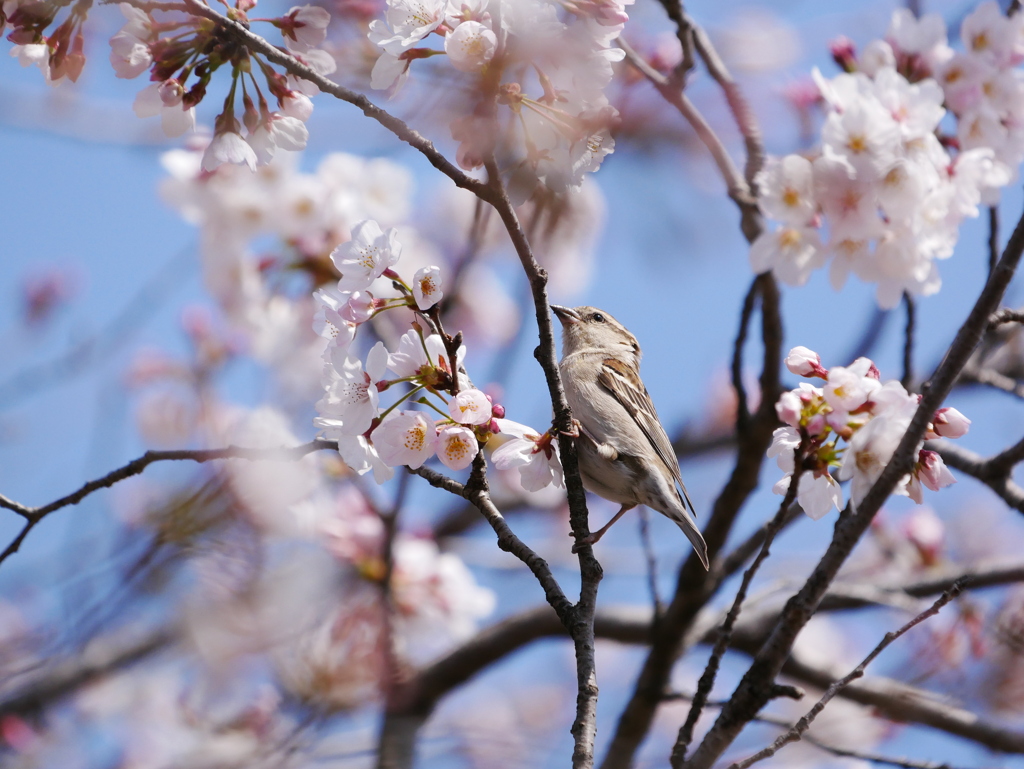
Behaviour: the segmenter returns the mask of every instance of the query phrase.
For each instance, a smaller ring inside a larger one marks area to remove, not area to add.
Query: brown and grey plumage
[[[579,425],[580,436],[577,442],[582,480],[588,490],[623,506],[607,525],[590,536],[589,543],[597,542],[612,524],[628,510],[643,504],[663,514],[675,522],[691,542],[704,566],[708,567],[706,544],[691,514],[695,510],[681,479],[678,461],[639,373],[641,351],[636,338],[608,313],[589,306],[571,308],[551,306],[563,326],[563,355],[560,368],[568,402]]]

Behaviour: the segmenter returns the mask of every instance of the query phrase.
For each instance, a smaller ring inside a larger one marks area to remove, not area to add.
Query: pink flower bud
[[[917,467],[915,473],[923,485],[932,490],[937,491],[956,482],[954,477],[945,465],[940,455],[933,451],[922,450],[919,454]]]
[[[856,56],[854,43],[850,39],[845,36],[841,36],[830,42],[830,51],[836,63],[846,72],[854,72],[857,68]]]
[[[808,348],[801,346],[793,347],[784,361],[790,372],[799,376],[809,377],[814,376],[827,378],[827,371],[822,367],[819,355]]]
[[[794,391],[788,391],[781,395],[776,405],[776,411],[780,420],[793,427],[799,427],[802,405],[800,397]]]
[[[500,426],[496,419],[492,419],[489,424],[489,428],[492,433],[496,434],[500,433]]]
[[[933,417],[933,429],[938,436],[949,438],[959,438],[968,432],[971,421],[955,408],[945,407],[938,410]]]
[[[824,432],[827,425],[826,416],[820,413],[811,417],[808,421],[806,427],[807,433],[811,436],[817,436]]]
[[[500,404],[493,404],[491,412],[493,417],[499,419],[504,418],[506,413],[505,408]]]

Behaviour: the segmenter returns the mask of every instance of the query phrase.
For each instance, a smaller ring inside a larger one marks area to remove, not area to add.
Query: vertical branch
[[[538,325],[539,343],[534,353],[544,372],[554,413],[554,426],[557,431],[560,457],[564,472],[572,532],[578,542],[590,535],[588,511],[579,468],[575,442],[568,434],[572,431],[573,421],[559,372],[550,305],[547,296],[547,274],[535,259],[530,244],[508,195],[495,161],[492,157],[486,164],[488,182],[484,197],[495,209],[503,222],[529,281]],[[577,711],[572,730],[574,737],[573,768],[580,769],[593,766],[598,691],[596,677],[594,622],[598,588],[603,572],[590,544],[578,548],[581,577],[580,598],[573,608],[571,624],[567,627],[575,647],[578,680]]]
[[[997,206],[989,206],[988,211],[989,232],[988,237],[988,267],[990,276],[994,269],[999,257],[999,248],[998,244],[999,234],[999,212]]]
[[[640,537],[645,557],[648,585],[651,597],[653,614],[652,625],[652,632],[656,633],[663,611],[663,606],[659,596],[658,583],[658,573],[657,560],[650,534],[650,520],[649,509],[645,506],[640,506],[638,516]]]
[[[744,299],[742,307],[738,333],[734,343],[731,367],[732,384],[736,395],[736,426],[738,434],[743,434],[747,429],[750,418],[747,395],[743,378],[743,352],[746,342],[750,321],[758,295],[759,283],[755,280],[751,285]]]
[[[903,374],[901,383],[908,392],[913,392],[914,381],[913,354],[916,314],[916,303],[909,293],[905,292],[903,296],[906,310],[906,319],[903,358]]]

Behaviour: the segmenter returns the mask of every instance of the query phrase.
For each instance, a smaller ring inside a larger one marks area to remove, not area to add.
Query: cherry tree
[[[998,212],[1015,204],[1024,144],[1024,13],[988,0],[956,17],[909,6],[870,16],[871,39],[814,40],[833,60],[763,100],[730,67],[747,37],[785,35],[736,24],[715,39],[679,0],[396,0],[264,8],[255,2],[5,0],[0,19],[13,58],[63,93],[110,75],[138,83],[132,111],[165,133],[158,196],[196,235],[204,302],[180,313],[184,350],[134,348],[120,384],[147,452],[72,489],[51,477],[39,506],[0,496],[12,532],[0,562],[11,595],[0,599],[0,750],[12,766],[226,767],[519,765],[741,767],[757,764],[947,766],[934,734],[980,765],[990,753],[1024,756],[1021,698],[1023,492],[1013,479],[1024,439],[986,455],[972,450],[1013,427],[1024,384],[1023,314],[1004,304],[1024,249],[1024,216],[1003,244]],[[596,547],[588,539],[603,502],[584,491],[576,447],[582,436],[564,395],[550,298],[582,296],[608,214],[601,167],[645,151],[701,173],[708,210],[735,209],[737,239],[723,238],[714,268],[749,284],[738,307],[717,300],[718,317],[685,316],[692,286],[674,286],[636,252],[617,255],[629,273],[655,272],[642,299],[612,285],[625,319],[647,322],[653,344],[711,381],[698,419],[673,434],[685,479],[716,463],[695,496],[710,568],[681,540],[663,542],[642,510],[638,547],[615,551],[625,521]],[[89,582],[88,610],[44,611],[25,584],[47,566],[34,548],[69,507],[103,497],[116,509],[104,532],[126,558],[94,557],[114,578]],[[47,370],[29,368],[0,383],[0,401],[28,397],[92,364],[93,339]],[[369,124],[417,157],[358,154],[345,130],[317,136],[317,111],[340,100],[346,126]],[[46,324],[70,299],[66,275],[40,273],[24,286],[24,324]],[[851,354],[821,335],[852,323],[828,304],[866,284],[876,311]],[[730,324],[740,315],[722,377],[686,347],[705,327]],[[946,263],[971,260],[976,219],[989,225],[976,291],[942,278]],[[515,655],[547,637],[562,639],[546,662],[573,681],[533,681]],[[921,309],[951,293],[964,299],[951,341],[918,323]],[[768,153],[763,126],[788,108],[803,134]],[[898,370],[890,370],[881,329],[903,307]],[[527,385],[509,369],[528,338],[537,364]],[[959,481],[985,495],[988,516],[945,490]],[[505,690],[480,678],[519,663],[523,680]],[[238,367],[262,383],[257,399],[238,396]],[[889,676],[868,670],[881,653],[905,656]],[[622,571],[644,572],[643,594],[622,603],[632,584]],[[629,647],[628,681],[616,670],[614,644]],[[668,294],[677,317],[657,317],[656,297]],[[943,349],[928,371],[918,369],[935,341]],[[424,195],[411,162],[434,179]],[[530,579],[496,578],[483,563]],[[790,561],[771,572],[773,547]],[[985,424],[996,403],[1005,424]],[[761,346],[748,344],[756,313]]]

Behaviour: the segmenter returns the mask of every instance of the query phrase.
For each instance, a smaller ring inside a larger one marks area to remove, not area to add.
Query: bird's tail
[[[705,569],[709,569],[709,563],[706,544],[698,527],[690,513],[696,515],[696,511],[684,485],[680,481],[679,488],[682,492],[681,507],[681,516],[672,517],[692,544]]]
[[[701,561],[705,569],[709,569],[709,564],[707,548],[706,544],[700,531],[689,512],[683,508],[681,517],[673,517],[674,520],[692,544],[697,555]]]

